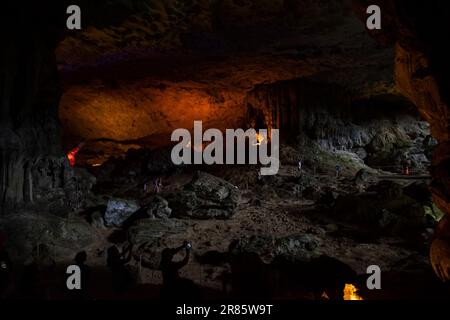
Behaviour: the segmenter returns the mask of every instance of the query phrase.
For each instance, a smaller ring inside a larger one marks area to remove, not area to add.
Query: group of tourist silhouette
[[[278,256],[271,264],[264,263],[256,253],[246,253],[232,254],[233,250],[231,245],[229,253],[222,253],[218,260],[229,262],[231,269],[230,278],[226,278],[225,282],[231,285],[233,298],[269,298],[278,294],[284,297],[303,287],[318,297],[325,291],[330,298],[338,299],[344,283],[354,283],[356,275],[350,268],[336,259],[325,257],[313,259],[308,263],[294,263]],[[0,299],[10,298],[33,299],[59,299],[55,294],[55,280],[61,272],[52,258],[50,248],[44,244],[39,244],[32,250],[32,262],[20,270],[15,270],[10,258],[3,245],[5,237],[0,234]],[[92,270],[88,263],[88,254],[84,251],[80,252],[75,255],[73,264],[77,265],[80,273],[81,289],[71,290],[61,281],[60,286],[66,294],[62,298],[68,298],[79,300],[90,300],[98,298],[130,298],[138,287],[136,274],[129,265],[133,255],[133,245],[126,246],[121,250],[114,244],[107,249],[106,266],[110,271],[102,274],[110,274],[106,281],[110,281],[110,286],[104,283],[100,284],[92,275]],[[166,248],[162,250],[159,268],[162,274],[163,283],[159,294],[159,298],[181,301],[202,299],[201,289],[192,281],[181,277],[179,273],[181,269],[187,265],[190,259],[192,246],[190,242],[185,241],[181,246],[174,248]],[[154,270],[154,265],[141,259],[138,265]],[[174,258],[184,251],[184,258],[180,260]],[[99,289],[109,293],[105,295],[99,294]],[[64,274],[67,281],[68,275]]]
[[[55,277],[58,273],[56,262],[52,259],[49,247],[44,244],[39,244],[32,250],[32,261],[21,270],[15,270],[4,245],[6,237],[0,234],[0,299],[16,298],[45,299],[55,298],[51,291],[54,287]],[[162,251],[161,256],[160,270],[163,278],[163,283],[160,294],[162,299],[178,299],[199,297],[199,288],[190,280],[181,278],[178,271],[189,263],[191,245],[188,241],[178,248],[167,248]],[[106,264],[110,272],[112,294],[118,298],[125,298],[136,284],[136,276],[128,265],[132,258],[132,244],[121,250],[113,244],[107,251]],[[87,300],[94,299],[90,294],[93,280],[91,268],[88,264],[88,255],[84,250],[75,255],[73,264],[79,266],[81,288],[74,290],[65,289],[67,296],[74,299]],[[185,249],[185,257],[180,261],[174,261],[174,257]],[[147,267],[147,265],[141,261],[142,266]],[[65,281],[61,288],[66,286]],[[110,291],[108,287],[105,291]]]

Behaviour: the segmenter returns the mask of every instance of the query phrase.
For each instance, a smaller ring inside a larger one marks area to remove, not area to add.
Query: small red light
[[[72,167],[74,166],[76,162],[76,157],[75,159],[76,154],[80,151],[80,147],[76,147],[67,153],[67,157],[69,161],[70,166]]]

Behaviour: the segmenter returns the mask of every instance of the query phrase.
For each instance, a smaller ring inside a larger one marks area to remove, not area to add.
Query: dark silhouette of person
[[[198,299],[200,295],[199,290],[192,280],[180,278],[178,271],[188,264],[190,256],[191,246],[190,242],[185,241],[182,246],[175,248],[167,248],[162,251],[161,258],[160,268],[162,272],[163,280],[163,286],[161,294],[163,299],[173,299],[177,300],[182,299]],[[186,252],[185,257],[180,261],[173,261],[174,256],[184,249]]]
[[[133,282],[133,277],[130,271],[126,265],[130,262],[132,255],[132,247],[131,245],[121,253],[118,248],[114,245],[109,248],[107,252],[107,264],[110,269],[112,273],[112,286],[115,293],[119,294],[123,294],[132,286]]]
[[[21,289],[26,296],[33,299],[51,299],[51,290],[53,283],[56,268],[56,264],[52,257],[50,248],[45,244],[41,243],[36,245],[32,253],[33,259],[31,263],[24,268],[21,280]]]
[[[86,264],[87,258],[87,254],[85,251],[81,251],[76,254],[74,260],[75,264],[80,268],[81,276],[81,289],[79,290],[73,290],[74,294],[74,298],[83,300],[88,298],[87,294],[89,289],[90,275],[90,267]]]
[[[13,291],[14,286],[13,275],[13,268],[11,260],[3,244],[6,242],[6,236],[0,233],[0,299],[2,299],[10,297]]]
[[[167,248],[162,251],[161,258],[161,267],[163,278],[163,283],[167,285],[171,285],[179,279],[179,275],[178,271],[182,268],[188,264],[190,256],[190,249],[186,241],[182,246],[173,249]],[[173,261],[174,256],[183,249],[186,249],[186,254],[184,259],[178,262]]]

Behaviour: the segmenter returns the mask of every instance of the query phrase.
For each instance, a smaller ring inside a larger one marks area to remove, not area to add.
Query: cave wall
[[[380,31],[371,32],[374,37],[385,43],[395,44],[396,50],[396,60],[395,77],[397,85],[404,95],[408,96],[416,105],[423,117],[429,121],[433,135],[439,141],[434,153],[431,172],[433,178],[430,188],[432,192],[434,201],[445,213],[450,214],[450,103],[449,97],[450,81],[449,75],[450,67],[449,58],[450,48],[446,42],[450,35],[450,4],[446,2],[436,2],[395,0],[397,1],[370,1],[370,4],[378,4],[383,8],[384,26]],[[450,244],[449,240],[450,232],[448,215],[441,220],[430,249],[430,258],[436,275],[443,281],[450,281]],[[356,12],[363,18],[364,7],[368,5],[369,1],[358,0],[354,2]]]
[[[381,30],[371,32],[374,37],[387,44],[395,44],[396,51],[395,66],[395,79],[398,87],[402,93],[413,101],[424,118],[430,123],[432,133],[439,143],[435,152],[432,171],[433,179],[431,186],[433,192],[434,200],[440,208],[450,213],[450,115],[449,98],[450,78],[448,77],[450,66],[448,58],[450,49],[446,43],[450,35],[450,5],[446,2],[431,3],[424,1],[415,2],[400,0],[394,1],[354,1],[355,11],[364,18],[364,10],[368,4],[377,4],[383,8],[383,25]]]
[[[153,141],[146,147],[157,147],[155,138],[160,137],[160,146],[170,144],[170,136],[175,129],[182,128],[192,129],[194,121],[202,120],[205,128],[217,128],[222,129],[236,127],[241,124],[243,117],[243,103],[244,91],[231,88],[213,87],[206,85],[191,83],[162,83],[144,79],[136,81],[119,81],[113,86],[101,82],[90,85],[73,86],[68,89],[63,96],[59,113],[62,125],[69,140],[81,141],[105,139],[115,141],[128,141],[141,142],[145,144],[144,140]]]
[[[246,122],[256,127],[279,128],[285,139],[294,138],[290,141],[302,142],[307,141],[313,142],[327,152],[347,152],[353,154],[353,158],[358,159],[370,166],[380,168],[387,171],[396,171],[400,167],[402,159],[409,159],[414,169],[426,169],[431,161],[431,153],[434,141],[431,137],[428,123],[421,118],[410,101],[401,95],[397,94],[383,94],[367,97],[361,96],[361,92],[333,83],[316,82],[306,79],[298,79],[256,86],[247,96],[246,101],[248,109]]]
[[[53,10],[49,10],[45,5],[33,4],[26,6],[7,0],[2,7],[0,34],[2,41],[2,49],[0,53],[0,87],[1,91],[0,112],[0,214],[8,214],[21,207],[36,207],[43,205],[42,209],[59,213],[77,202],[72,197],[77,196],[76,187],[81,180],[76,172],[71,170],[61,146],[61,133],[59,123],[58,111],[61,92],[59,82],[55,52],[60,35],[57,28],[60,20]]]
[[[33,201],[33,173],[36,163],[40,157],[57,157],[60,151],[58,118],[57,113],[59,102],[59,95],[57,81],[56,59],[53,48],[48,38],[45,29],[36,28],[34,24],[42,25],[30,11],[13,6],[5,11],[9,16],[2,15],[2,40],[0,80],[2,91],[0,127],[1,132],[0,149],[1,154],[0,167],[0,209],[4,210],[6,204],[13,204],[25,201]]]

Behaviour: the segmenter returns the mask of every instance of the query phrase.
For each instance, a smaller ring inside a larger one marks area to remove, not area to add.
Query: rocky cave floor
[[[29,263],[38,243],[46,244],[50,249],[49,259],[54,261],[62,268],[69,264],[78,249],[86,249],[88,256],[88,264],[92,269],[89,297],[96,299],[123,298],[158,298],[162,282],[162,276],[159,267],[161,252],[164,248],[178,247],[186,240],[192,241],[193,247],[190,263],[180,271],[181,277],[193,280],[202,290],[204,298],[236,297],[234,273],[239,272],[247,278],[240,286],[254,287],[243,294],[248,297],[279,299],[316,299],[316,290],[324,292],[334,279],[355,284],[364,299],[445,299],[450,297],[450,290],[436,278],[428,259],[429,245],[435,225],[441,214],[433,204],[427,187],[428,179],[426,170],[418,170],[411,176],[374,170],[360,163],[344,162],[341,175],[337,178],[331,163],[306,161],[301,171],[295,165],[299,156],[293,149],[282,154],[282,165],[277,176],[258,177],[259,167],[253,166],[181,167],[162,175],[162,191],[156,196],[152,189],[152,181],[156,176],[143,176],[136,168],[137,154],[129,155],[127,159],[106,162],[103,166],[90,169],[97,179],[87,209],[71,213],[66,217],[44,218],[38,215],[35,225],[26,227],[20,224],[28,215],[24,212],[15,215],[16,224],[7,223],[14,238],[10,242],[27,243],[20,248],[23,260]],[[111,289],[111,274],[106,265],[106,250],[115,243],[121,249],[132,243],[133,247],[132,259],[128,266],[139,283],[125,295],[115,296]],[[378,265],[382,271],[382,290],[367,290],[365,284],[367,277],[366,270],[369,265]],[[50,279],[50,289],[45,290],[44,297],[68,298],[61,286],[64,282],[64,269],[60,269],[59,276]],[[340,273],[341,262],[359,274],[354,278],[348,278],[346,273]],[[315,259],[322,256],[338,259],[337,266]],[[246,256],[249,252],[257,255],[261,260]],[[316,270],[308,269],[308,264],[317,266]],[[142,189],[146,181],[148,185],[147,192]],[[45,223],[53,224],[47,229]]]

